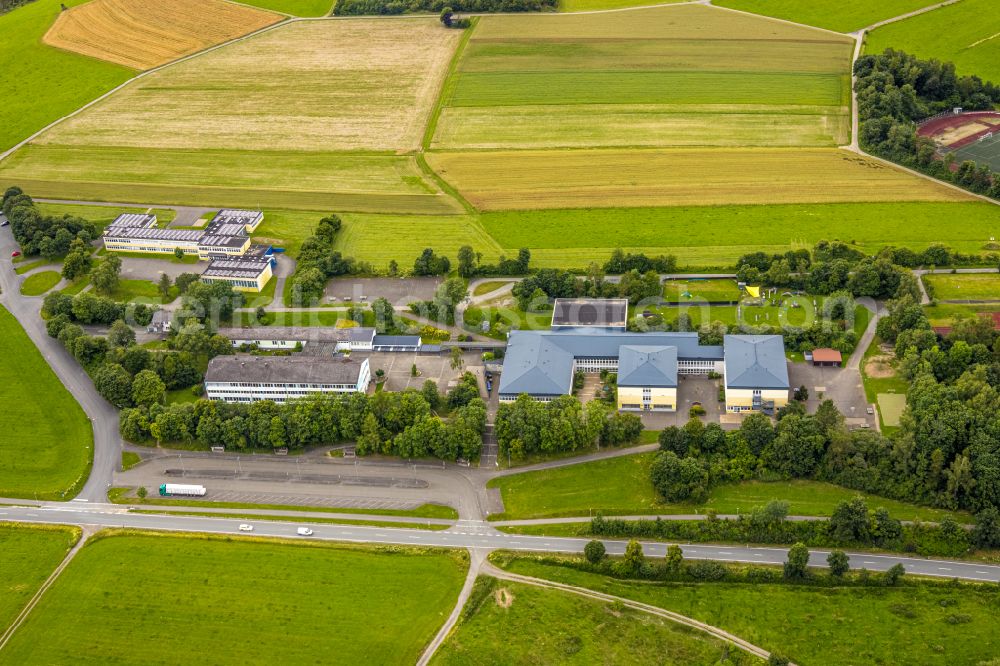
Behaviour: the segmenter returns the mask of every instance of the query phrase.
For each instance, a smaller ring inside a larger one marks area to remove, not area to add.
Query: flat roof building
[[[554,303],[551,326],[553,330],[572,328],[601,328],[625,331],[627,323],[628,299],[567,299],[557,298]]]
[[[272,263],[268,260],[236,257],[232,259],[213,258],[208,266],[202,274],[201,280],[205,282],[224,282],[230,284],[235,290],[249,292],[260,292],[272,277]]]
[[[331,327],[250,327],[234,328],[221,328],[216,332],[231,340],[234,347],[253,344],[262,349],[294,349],[299,343],[303,346],[310,344],[334,344],[336,351],[353,350],[372,350],[376,332],[375,328],[365,327],[335,328]]]
[[[229,225],[241,226],[246,233],[253,233],[263,220],[263,212],[256,210],[230,209],[222,209],[213,217],[206,230],[211,230],[214,226]]]
[[[217,356],[210,361],[205,374],[205,390],[209,399],[227,402],[248,403],[264,400],[271,400],[279,403],[317,393],[343,393],[366,392],[371,379],[368,359],[354,359],[343,357],[325,357]]]
[[[400,335],[375,335],[373,342],[373,350],[381,352],[417,352],[421,351],[422,341],[419,335],[414,336]]]

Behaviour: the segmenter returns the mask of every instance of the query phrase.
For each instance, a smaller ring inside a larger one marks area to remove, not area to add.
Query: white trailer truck
[[[199,485],[167,484],[162,484],[159,488],[159,494],[164,497],[173,496],[204,496],[206,493],[206,487]]]

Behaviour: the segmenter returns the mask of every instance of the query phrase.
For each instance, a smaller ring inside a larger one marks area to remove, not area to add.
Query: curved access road
[[[103,502],[115,470],[120,462],[121,440],[118,431],[118,411],[98,394],[89,376],[58,341],[48,336],[40,313],[42,298],[21,296],[20,285],[23,277],[16,274],[9,260],[11,252],[18,247],[8,226],[0,229],[0,292],[0,302],[14,315],[62,383],[76,399],[92,423],[93,435],[93,465],[86,483],[76,499],[80,501]]]

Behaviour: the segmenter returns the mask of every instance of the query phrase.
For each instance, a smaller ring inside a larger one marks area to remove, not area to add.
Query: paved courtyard
[[[183,273],[192,273],[199,274],[203,272],[206,263],[179,263],[166,259],[148,258],[122,257],[122,265],[121,278],[132,280],[146,280],[156,282],[160,279],[160,275],[165,273],[173,279]]]
[[[436,355],[425,355],[410,353],[373,352],[367,355],[370,361],[370,367],[373,379],[377,370],[384,369],[386,380],[384,391],[402,391],[408,388],[420,388],[427,379],[437,382],[439,390],[443,393],[447,392],[449,382],[456,380],[466,371],[473,372],[479,379],[481,394],[485,397],[482,362],[478,353],[468,353],[464,354],[465,366],[460,370],[451,369],[449,354]],[[415,363],[419,375],[413,378],[411,371]],[[351,357],[362,358],[363,354],[355,352]]]
[[[789,363],[789,380],[793,391],[801,386],[805,386],[809,392],[807,407],[809,413],[815,412],[822,400],[830,399],[845,417],[849,426],[857,427],[866,422],[871,428],[876,426],[877,416],[867,414],[867,404],[860,373],[855,369],[832,367],[817,367],[804,363]]]
[[[323,297],[323,303],[344,303],[348,297],[354,302],[363,301],[371,302],[380,297],[388,299],[394,306],[406,306],[413,301],[431,300],[443,279],[438,277],[411,277],[407,278],[340,278],[329,281],[326,286]]]

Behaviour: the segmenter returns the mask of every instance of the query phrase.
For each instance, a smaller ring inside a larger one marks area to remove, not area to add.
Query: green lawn
[[[0,655],[1,664],[88,662],[115,663],[176,663],[189,660],[203,661],[208,654],[227,663],[312,663],[328,661],[333,654],[342,663],[413,663],[438,629],[455,603],[467,566],[464,553],[370,548],[258,540],[127,534],[102,538],[86,545],[59,578]]]
[[[146,208],[120,208],[92,205],[70,204],[36,203],[36,207],[42,215],[58,216],[69,215],[82,218],[94,223],[102,230],[121,214],[130,213],[138,213],[143,214],[148,213]],[[176,217],[176,211],[172,209],[163,209],[157,208],[148,211],[148,212],[157,216],[158,226],[165,226]]]
[[[823,28],[843,33],[851,32],[883,20],[904,14],[936,3],[935,0],[835,0],[713,0],[713,4],[720,6],[764,15]]]
[[[708,501],[700,505],[661,503],[650,481],[650,467],[655,453],[644,453],[573,465],[560,468],[504,476],[490,481],[488,486],[500,488],[505,508],[504,514],[490,518],[500,520],[592,515],[601,512],[606,515],[675,514],[702,513],[712,509],[721,514],[744,513],[773,499],[788,500],[791,515],[829,516],[838,502],[865,495],[871,508],[884,507],[897,518],[933,521],[954,513],[904,503],[821,482],[798,480],[783,482],[749,482],[721,485],[711,489]]]
[[[721,628],[766,649],[783,654],[800,666],[852,666],[860,664],[974,665],[1000,654],[1000,640],[994,630],[1000,594],[996,586],[951,585],[915,582],[899,587],[816,587],[775,584],[707,584],[628,582],[518,557],[505,567],[513,572],[586,587],[668,609]]]
[[[139,280],[121,279],[115,290],[110,294],[111,298],[119,302],[130,302],[138,300],[149,303],[162,304],[172,302],[180,294],[176,287],[171,287],[170,296],[164,300],[156,283],[145,280]]]
[[[671,303],[703,302],[736,301],[740,299],[740,293],[735,279],[703,279],[699,280],[669,280],[664,283],[664,300]]]
[[[0,64],[0,134],[0,152],[4,151],[55,120],[76,109],[133,76],[135,71],[119,66],[42,45],[41,39],[60,11],[60,3],[71,8],[87,0],[36,0],[0,16]]]
[[[196,402],[199,398],[192,391],[190,387],[184,388],[167,391],[165,396],[167,404],[190,403]]]
[[[244,3],[265,9],[301,17],[321,17],[329,14],[334,4],[331,0],[251,0]]]
[[[1000,306],[994,303],[986,304],[953,304],[939,302],[933,305],[924,306],[924,311],[928,319],[933,326],[947,326],[952,324],[956,319],[963,318],[1000,311]]]
[[[736,649],[726,650],[720,640],[663,618],[625,608],[613,608],[607,603],[556,590],[482,577],[476,581],[475,593],[464,611],[464,618],[435,655],[432,664],[479,666],[488,654],[490,664],[644,664],[699,665],[719,663],[721,656],[728,653],[726,664],[760,664],[760,660]]]
[[[123,451],[121,463],[122,471],[126,471],[137,465],[141,462],[141,457],[137,454],[133,452]]]
[[[890,46],[923,58],[933,58],[955,63],[958,73],[964,75],[977,75],[985,80],[1000,81],[1000,15],[995,0],[963,0],[957,3],[908,19],[879,28],[867,35],[865,51],[869,53],[880,53]]]
[[[15,318],[4,308],[0,306],[0,337],[4,342],[7,359],[0,367],[0,402],[4,407],[0,414],[0,469],[0,496],[32,498],[51,500],[65,500],[75,495],[86,479],[92,460],[93,438],[90,424],[84,412],[54,374]]]
[[[886,245],[904,246],[921,251],[934,242],[944,242],[960,252],[980,252],[995,232],[995,207],[987,203],[869,203],[719,206],[685,206],[679,207],[487,212],[479,217],[482,226],[509,255],[522,246],[532,249],[532,267],[586,268],[590,261],[604,261],[614,247],[654,254],[676,254],[681,266],[731,268],[741,254],[754,251],[777,253],[800,247],[810,248],[820,239],[854,242],[859,250],[872,255]],[[962,219],[962,224],[941,228],[940,219]]]
[[[23,261],[15,263],[15,273],[21,275],[41,266],[47,265],[50,261],[46,259],[42,259],[35,257],[28,261]]]
[[[900,418],[906,406],[906,395],[895,393],[877,393],[878,407],[881,417],[885,425],[891,427],[900,427]]]
[[[90,284],[89,277],[85,276],[70,283],[59,291],[64,294],[75,295],[81,292]]]
[[[28,276],[21,285],[21,293],[26,296],[40,296],[48,291],[61,281],[61,276],[59,272],[53,271],[42,271]]]
[[[941,300],[993,300],[1000,301],[1000,274],[993,273],[989,274],[931,274],[922,276],[925,284],[933,287],[934,298]]]
[[[0,523],[0,634],[6,629],[79,538],[79,529],[49,526],[29,526],[20,524]]]
[[[473,291],[472,296],[480,296],[491,292],[501,288],[510,283],[509,281],[497,280],[492,281],[486,281],[478,284]]]

